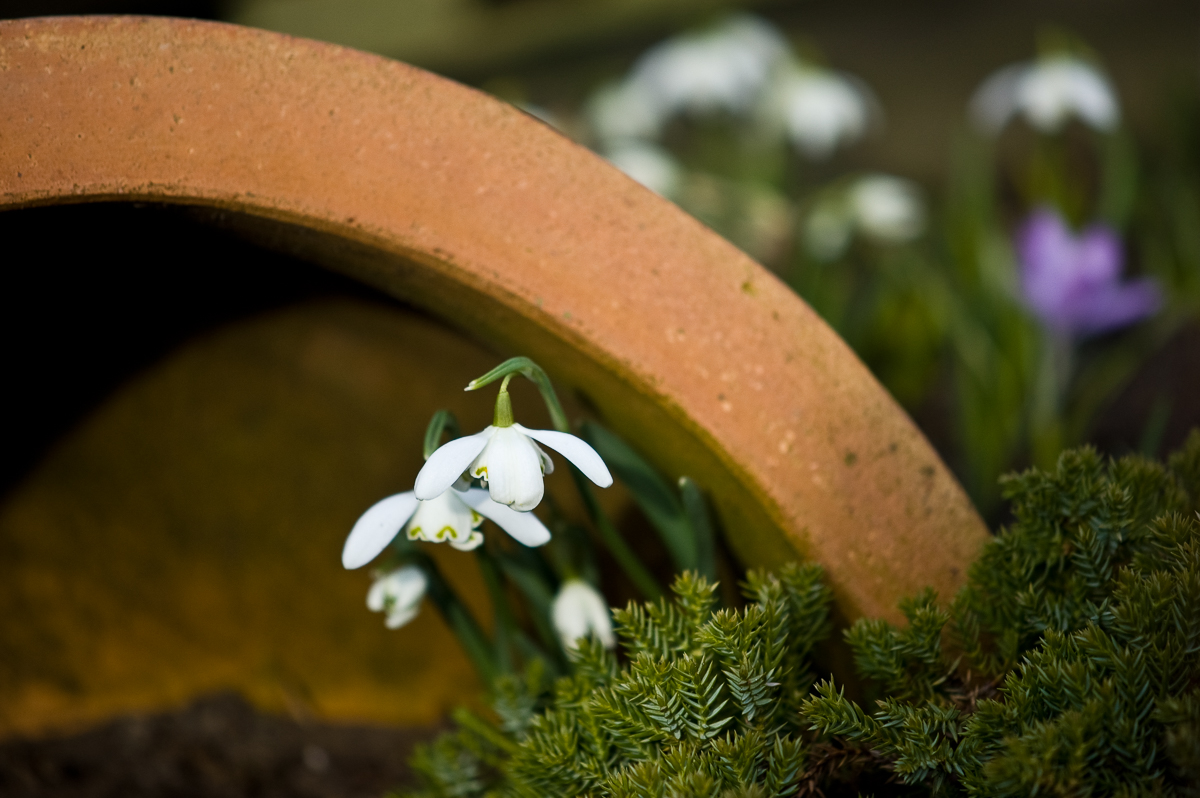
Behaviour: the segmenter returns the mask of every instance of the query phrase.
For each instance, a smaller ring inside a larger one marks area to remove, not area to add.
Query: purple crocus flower
[[[1155,313],[1162,304],[1162,294],[1157,281],[1148,277],[1121,283],[1123,256],[1120,238],[1110,227],[1100,223],[1093,224],[1076,237],[1055,210],[1043,207],[1031,214],[1018,232],[1017,246],[1021,264],[1021,290],[1026,303],[1049,330],[1072,337],[1085,337],[1128,325]]]

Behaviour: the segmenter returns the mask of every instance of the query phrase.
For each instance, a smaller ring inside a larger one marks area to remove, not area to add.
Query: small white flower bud
[[[390,572],[379,574],[367,593],[367,606],[372,611],[386,613],[385,625],[390,629],[396,629],[408,623],[417,615],[428,585],[427,578],[422,570],[416,566],[409,565]]]
[[[577,640],[594,633],[606,648],[614,648],[615,642],[610,614],[603,596],[581,579],[568,579],[562,585],[552,604],[552,621],[565,649],[577,648]]]

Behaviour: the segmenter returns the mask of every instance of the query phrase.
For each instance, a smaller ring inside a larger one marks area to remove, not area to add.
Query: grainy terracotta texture
[[[801,554],[825,565],[843,614],[896,617],[895,600],[928,584],[947,595],[958,585],[987,534],[965,495],[916,428],[843,343],[785,286],[718,236],[592,155],[513,107],[406,65],[340,47],[255,30],[194,21],[116,17],[39,19],[0,23],[0,209],[104,199],[155,200],[214,206],[229,211],[228,223],[260,239],[347,272],[424,307],[498,347],[541,359],[555,377],[585,393],[601,415],[671,474],[689,473],[712,492],[734,547],[751,564]]]

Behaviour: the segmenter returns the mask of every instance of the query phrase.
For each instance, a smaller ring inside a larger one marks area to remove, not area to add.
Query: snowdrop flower
[[[1161,291],[1156,281],[1150,278],[1121,282],[1123,256],[1120,239],[1112,229],[1102,224],[1094,224],[1077,236],[1073,235],[1059,215],[1049,208],[1042,208],[1032,214],[1017,234],[1017,246],[1021,264],[1021,291],[1026,303],[1049,329],[1064,335],[1077,337],[1100,333],[1131,324],[1156,312],[1162,303]]]
[[[528,513],[520,513],[491,500],[487,490],[466,487],[463,482],[426,500],[419,500],[414,490],[383,499],[367,510],[356,522],[344,545],[342,560],[345,569],[355,569],[371,561],[404,529],[409,540],[446,541],[459,550],[469,551],[481,544],[484,536],[476,529],[485,517],[493,521],[512,537],[527,546],[536,547],[549,541],[550,533],[537,517]]]
[[[813,257],[822,261],[834,260],[844,252],[856,231],[882,243],[903,243],[919,237],[925,228],[926,213],[919,188],[911,181],[885,174],[869,174],[858,177],[847,186],[831,191],[817,203],[805,222],[805,247]]]
[[[866,131],[873,116],[877,114],[877,104],[861,83],[841,73],[805,65],[796,65],[784,72],[777,78],[770,94],[770,112],[783,127],[792,143],[810,158],[816,160],[827,158],[838,145],[859,139]]]
[[[776,64],[788,54],[788,43],[772,25],[754,17],[739,15],[730,18],[712,29],[679,35],[652,48],[643,55],[633,68],[630,80],[649,95],[666,118],[680,112],[703,114],[724,110],[741,115],[749,110],[757,93],[763,88]]]
[[[390,629],[396,629],[408,623],[417,615],[428,584],[424,572],[417,566],[409,565],[393,571],[379,574],[369,590],[366,602],[370,611],[386,613],[385,626]]]
[[[868,235],[882,241],[893,242],[903,242],[913,240],[923,232],[925,223],[925,211],[918,187],[910,181],[889,175],[873,174],[861,177],[852,185],[850,202],[860,228]]]
[[[565,649],[575,649],[579,639],[595,634],[606,649],[614,648],[615,642],[611,620],[606,603],[601,595],[587,583],[579,579],[568,579],[562,585],[552,604],[552,621]]]
[[[1115,93],[1107,79],[1095,65],[1066,54],[1059,54],[1040,59],[1032,63],[1011,65],[993,74],[977,90],[970,103],[970,113],[979,127],[990,134],[997,134],[1014,115],[1023,115],[1032,126],[1044,133],[1054,133],[1061,129],[1072,116],[1076,116],[1096,130],[1109,131],[1118,124],[1120,113]]]
[[[670,196],[678,187],[681,174],[681,167],[669,153],[659,146],[647,143],[630,141],[607,151],[606,156],[609,161],[627,175],[651,190],[663,196]]]
[[[491,501],[525,514],[539,504],[544,494],[543,475],[554,471],[550,457],[536,444],[541,443],[562,454],[599,487],[612,485],[612,477],[600,456],[587,443],[570,434],[551,430],[531,430],[513,422],[511,399],[504,389],[498,394],[494,424],[477,434],[448,442],[431,455],[417,476],[414,488],[415,496],[422,501],[435,498],[451,487],[465,472],[487,485]],[[475,507],[486,515],[491,511]]]

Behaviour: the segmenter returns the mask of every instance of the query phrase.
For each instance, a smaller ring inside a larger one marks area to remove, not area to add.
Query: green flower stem
[[[483,545],[475,550],[478,565],[487,588],[494,612],[494,647],[497,666],[500,673],[511,673],[513,669],[511,650],[514,633],[518,631],[513,612],[506,593],[496,561]]]
[[[554,429],[563,432],[569,432],[570,428],[566,415],[549,379],[543,369],[528,357],[514,357],[499,365],[484,375],[471,381],[465,390],[472,391],[483,387],[499,379],[505,379],[503,391],[512,375],[518,373],[535,383],[548,409]]]
[[[716,581],[715,535],[704,498],[695,482],[686,476],[680,478],[678,483],[682,496],[684,508],[695,537],[696,553],[696,567],[699,574],[712,582]]]
[[[407,557],[422,568],[428,579],[427,594],[457,637],[484,684],[491,684],[500,672],[493,655],[492,645],[471,614],[441,573],[435,562],[425,552],[415,551]]]
[[[426,430],[423,450],[426,461],[440,446],[443,433],[449,433],[451,439],[461,437],[461,430],[455,416],[451,411],[443,409],[437,411],[432,417]]]
[[[494,412],[493,426],[500,428],[512,427],[514,421],[514,417],[511,399],[510,395],[504,386],[497,395]],[[509,378],[505,377],[505,386]]]
[[[588,480],[579,470],[571,465],[570,470],[585,506],[596,527],[603,542],[623,570],[647,600],[657,600],[663,593],[654,578],[639,560],[604,513],[594,495]]]
[[[502,555],[495,558],[497,563],[504,574],[526,598],[535,630],[544,647],[556,661],[552,663],[561,671],[567,665],[560,649],[560,642],[552,627],[550,616],[554,596],[552,588],[533,570],[507,556]]]
[[[570,470],[584,502],[602,540],[619,564],[642,594],[649,599],[657,599],[662,593],[655,580],[638,559],[600,508],[586,478],[572,466]],[[502,392],[512,374],[520,374],[536,384],[549,412],[554,429],[563,432],[570,433],[570,424],[550,381],[543,369],[528,357],[515,357],[506,361],[482,376],[470,382],[465,390],[476,390],[499,379],[506,379]]]
[[[1031,396],[1030,423],[1031,446],[1034,464],[1040,468],[1049,469],[1053,466],[1066,443],[1064,436],[1063,410],[1073,368],[1073,344],[1068,338],[1048,331],[1044,336]]]

